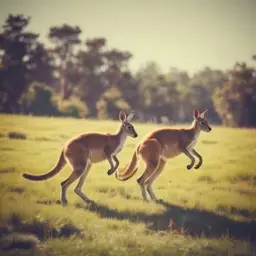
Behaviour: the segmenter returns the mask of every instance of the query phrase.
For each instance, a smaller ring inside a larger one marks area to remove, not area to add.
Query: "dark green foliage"
[[[230,73],[230,78],[226,84],[221,88],[217,88],[214,95],[214,101],[216,109],[217,110],[225,125],[239,127],[256,127],[256,117],[255,113],[256,105],[256,84],[255,69],[246,66],[246,64],[236,64],[234,68]]]
[[[56,96],[51,88],[43,84],[34,83],[29,87],[28,91],[23,94],[20,100],[20,107],[22,113],[35,115],[42,116],[61,116],[81,118],[85,117],[88,113],[86,104],[77,98],[78,97],[73,96],[66,100],[61,100],[60,96]]]
[[[59,83],[59,90],[61,99],[65,100],[69,98],[73,92],[73,86],[76,85],[78,73],[74,64],[76,59],[74,55],[74,50],[75,46],[80,44],[81,40],[79,38],[81,31],[77,25],[73,27],[66,24],[63,25],[51,27],[48,37],[54,43],[54,47],[51,51],[51,53],[54,58],[54,69],[58,77]]]
[[[86,104],[78,98],[74,96],[72,96],[68,99],[64,100],[61,100],[59,96],[58,96],[54,98],[55,105],[56,103],[57,105],[58,111],[61,116],[69,117],[82,118],[86,117],[88,113],[88,110]]]
[[[0,34],[0,53],[1,51],[0,60],[1,64],[0,69],[0,112],[19,112],[19,106],[18,102],[21,95],[27,88],[31,81],[49,82],[52,78],[51,73],[50,59],[48,58],[48,54],[43,45],[37,42],[38,34],[27,32],[26,28],[30,22],[29,18],[22,15],[9,15]]]
[[[191,122],[193,110],[197,108],[201,111],[207,108],[210,122],[218,124],[222,123],[231,126],[256,126],[256,118],[254,111],[256,104],[256,85],[255,69],[248,67],[244,64],[237,64],[232,72],[225,72],[206,67],[190,77],[186,71],[171,67],[169,72],[163,73],[155,62],[148,62],[133,75],[129,67],[129,63],[132,57],[132,53],[115,48],[108,48],[106,38],[102,37],[92,38],[82,41],[80,37],[82,32],[79,27],[66,24],[49,28],[48,38],[53,43],[53,47],[48,49],[38,41],[38,34],[29,32],[26,29],[30,22],[29,18],[22,15],[9,15],[0,34],[0,112],[33,114],[40,115],[70,116],[79,118],[84,117],[118,119],[118,111],[122,108],[128,111],[133,110],[141,121],[171,122]],[[251,58],[256,59],[255,55]]]
[[[28,91],[23,94],[20,100],[20,104],[21,112],[26,114],[30,114],[42,116],[56,115],[60,115],[56,104],[54,104],[52,100],[53,92],[50,88],[43,84],[34,83],[29,87]]]

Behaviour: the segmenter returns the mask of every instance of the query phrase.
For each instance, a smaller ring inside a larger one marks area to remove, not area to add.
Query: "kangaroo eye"
[[[199,123],[202,125],[204,125],[204,122],[202,121]]]
[[[132,129],[132,127],[129,126],[128,129],[130,132]]]

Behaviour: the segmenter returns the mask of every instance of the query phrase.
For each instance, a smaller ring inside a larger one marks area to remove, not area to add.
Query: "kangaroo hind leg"
[[[80,177],[83,175],[87,166],[88,160],[88,152],[80,151],[78,152],[80,153],[76,152],[78,154],[67,154],[66,158],[67,156],[68,161],[72,168],[72,172],[71,174],[65,181],[61,182],[61,201],[64,205],[68,203],[66,196],[66,193],[69,186]]]
[[[88,163],[88,161],[86,167],[85,165],[85,170],[83,174],[81,176],[77,185],[74,190],[76,194],[82,198],[86,203],[93,202],[81,191],[83,190],[81,190],[87,176],[91,167],[91,163]]]
[[[146,182],[149,177],[154,173],[158,165],[160,158],[161,147],[158,141],[156,140],[147,140],[140,149],[139,152],[141,156],[141,157],[146,164],[146,168],[144,172],[137,180],[141,190],[143,200],[147,200],[146,191]],[[155,199],[155,196],[152,194],[150,194],[151,199]]]
[[[159,201],[156,197],[153,191],[152,186],[153,182],[156,180],[163,170],[165,166],[166,162],[166,161],[162,159],[161,158],[157,167],[150,177],[146,180],[145,184],[147,185],[147,190],[152,200],[157,201],[155,202],[162,201],[161,198]]]

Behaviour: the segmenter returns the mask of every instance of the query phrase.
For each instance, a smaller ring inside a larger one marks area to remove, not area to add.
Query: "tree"
[[[128,73],[129,72],[127,63],[131,57],[130,53],[116,49],[107,49],[106,44],[106,38],[94,38],[86,40],[86,49],[78,52],[78,58],[80,77],[81,79],[75,93],[81,97],[86,103],[89,109],[90,116],[94,117],[97,116],[97,103],[101,100],[99,106],[103,106],[102,101],[108,101],[108,105],[111,105],[110,100],[103,97],[105,93],[113,87],[122,93],[123,97],[127,97],[123,94],[128,91],[123,88],[130,82]],[[109,110],[114,109],[114,107],[106,107],[103,109]]]
[[[174,121],[181,122],[186,122],[191,120],[191,107],[192,109],[191,103],[191,99],[189,95],[190,90],[189,85],[191,79],[187,72],[176,68],[172,67],[169,71],[166,76],[168,81],[174,85],[175,83],[175,88],[178,92],[178,96],[175,100],[175,107],[173,112],[177,115]]]
[[[134,78],[130,71],[125,71],[120,74],[120,77],[117,83],[117,87],[121,93],[122,97],[129,105],[133,110],[137,112],[139,109],[140,104],[139,85],[138,81]]]
[[[144,116],[147,116],[146,119],[150,119],[154,117],[160,123],[162,116],[166,116],[169,119],[173,121],[177,120],[178,116],[177,113],[178,105],[180,94],[177,88],[176,82],[170,80],[167,75],[162,74],[157,64],[152,61],[145,66],[137,72],[136,76],[139,86],[139,106],[142,111]]]
[[[89,116],[94,117],[97,115],[97,103],[100,98],[109,87],[108,82],[104,79],[104,75],[106,68],[104,56],[106,41],[104,38],[95,38],[93,39],[88,39],[85,43],[87,48],[84,50],[80,50],[77,55],[78,61],[78,68],[80,72],[80,80],[79,85],[76,89],[75,93],[81,97],[83,101],[87,104],[89,111]]]
[[[18,102],[20,97],[31,81],[35,79],[43,82],[51,77],[51,71],[47,53],[43,45],[37,42],[38,34],[27,32],[26,29],[31,19],[22,15],[9,15],[3,27],[3,31],[0,35],[0,52],[1,56],[0,79],[0,110],[3,112],[19,112],[19,106]],[[43,75],[39,75],[39,70]]]
[[[214,94],[214,104],[217,110],[225,125],[239,127],[256,127],[256,118],[255,114],[256,104],[256,69],[249,67],[244,63],[236,63],[234,67],[230,72],[229,81],[221,88],[217,88]]]
[[[107,76],[108,83],[120,91],[122,97],[124,101],[128,103],[133,110],[138,109],[139,105],[138,84],[134,78],[129,70],[128,66],[129,60],[133,57],[130,53],[126,51],[121,51],[117,49],[112,49],[114,50],[107,51],[105,54],[107,61],[106,78]]]
[[[79,81],[77,80],[76,63],[77,61],[75,53],[75,46],[80,44],[81,41],[79,37],[81,32],[80,28],[77,26],[72,27],[72,26],[65,24],[61,26],[55,26],[50,28],[50,31],[48,36],[50,40],[54,45],[54,48],[50,51],[55,59],[55,67],[59,81],[61,98],[64,100],[69,98],[73,91],[73,86]]]
[[[193,76],[190,80],[185,101],[188,103],[189,107],[186,111],[191,115],[191,109],[198,108],[202,110],[204,109],[208,109],[209,115],[208,114],[210,122],[220,123],[221,121],[219,116],[215,109],[213,101],[212,96],[216,88],[221,88],[227,79],[227,75],[220,70],[214,70],[207,67],[200,71]]]

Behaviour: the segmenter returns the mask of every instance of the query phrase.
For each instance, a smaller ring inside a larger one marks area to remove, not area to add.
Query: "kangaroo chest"
[[[124,141],[119,144],[118,145],[114,150],[112,154],[115,155],[119,153],[123,148],[124,144]]]
[[[118,143],[114,149],[112,155],[116,155],[123,149],[126,138],[126,135],[122,135],[121,134],[120,139]]]
[[[194,148],[195,144],[196,145],[199,135],[199,132],[196,132],[192,138],[191,141],[189,141],[187,148],[187,149],[191,149]]]

